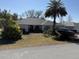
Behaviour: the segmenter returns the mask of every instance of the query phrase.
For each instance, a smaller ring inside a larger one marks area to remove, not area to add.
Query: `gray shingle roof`
[[[33,25],[52,25],[53,23],[53,22],[42,19],[34,18],[29,18],[25,19],[16,21],[20,24]]]

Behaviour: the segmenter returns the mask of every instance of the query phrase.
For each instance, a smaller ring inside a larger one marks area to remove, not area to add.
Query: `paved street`
[[[79,45],[75,44],[68,44],[70,43],[66,44],[60,45],[49,46],[35,47],[24,48],[20,49],[16,49],[10,50],[0,51],[0,59],[79,59]]]

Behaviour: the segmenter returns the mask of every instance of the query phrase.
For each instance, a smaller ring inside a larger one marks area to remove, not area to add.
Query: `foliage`
[[[65,8],[62,2],[60,1],[62,0],[55,1],[57,0],[51,0],[48,7],[49,7],[46,12],[45,15],[47,17],[51,17],[49,16],[53,17],[58,16],[59,18],[59,14],[61,16],[66,16],[67,13]]]
[[[45,13],[45,17],[53,17],[54,18],[53,25],[53,31],[55,34],[56,21],[56,17],[59,16],[57,17],[62,16],[60,17],[64,16],[68,15],[67,14],[66,10],[62,2],[60,1],[62,0],[51,0],[49,4],[48,8]]]
[[[44,36],[47,37],[51,36],[52,34],[52,29],[50,28],[46,29],[43,31]]]
[[[3,18],[8,20],[9,19],[11,14],[6,10],[2,10],[4,11],[0,11],[0,18]]]
[[[40,17],[42,13],[42,11],[36,11],[35,13],[35,17],[37,18],[41,18]]]
[[[43,31],[44,37],[51,37],[53,39],[57,39],[59,38],[55,35],[53,35],[53,33],[51,32],[53,32],[52,28],[48,27],[50,28],[46,29]]]
[[[3,30],[2,33],[2,38],[5,39],[11,39],[16,40],[21,39],[21,31],[19,26],[16,22],[15,20],[18,20],[18,15],[16,13],[12,14],[6,10],[2,10],[4,11],[0,10],[0,24]]]
[[[3,18],[7,20],[11,18],[13,19],[11,20],[18,20],[18,16],[15,12],[14,14],[9,13],[11,12],[4,9],[3,12],[1,9],[0,12],[0,18]]]
[[[3,25],[4,29],[2,33],[2,38],[5,39],[9,39],[16,40],[21,39],[21,32],[20,28],[16,23],[16,22],[12,20],[8,20],[7,23],[6,27],[3,23]],[[5,21],[6,21],[6,20],[5,19]],[[4,23],[5,23],[5,22],[4,21]]]
[[[25,12],[25,14],[27,17],[34,18],[39,18],[41,16],[42,12],[43,11],[37,11],[33,10],[29,10]]]
[[[18,16],[15,12],[12,16],[12,19],[16,21],[17,19],[18,21]]]
[[[19,30],[16,29],[18,28],[9,27],[8,29],[3,31],[2,34],[2,38],[5,39],[9,39],[12,40],[10,39],[15,40],[21,39],[21,32],[20,34]]]

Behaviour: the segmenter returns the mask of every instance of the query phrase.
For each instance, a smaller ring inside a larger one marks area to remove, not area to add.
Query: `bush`
[[[6,23],[4,24],[3,24],[4,30],[3,28],[2,37],[4,39],[9,39],[7,40],[11,39],[9,40],[15,40],[15,41],[22,38],[21,35],[22,37],[21,32],[19,25],[13,20],[5,20],[3,21],[2,19],[3,23]]]
[[[49,29],[43,31],[44,36],[48,37],[52,35],[52,29],[49,28]]]
[[[16,40],[21,39],[21,33],[18,29],[17,31],[17,28],[9,27],[8,29],[3,31],[2,34],[2,38],[4,39],[8,39],[16,41]]]

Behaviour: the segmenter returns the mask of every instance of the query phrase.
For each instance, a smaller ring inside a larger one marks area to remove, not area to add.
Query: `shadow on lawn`
[[[12,44],[17,42],[16,41],[8,39],[0,39],[0,45]]]

